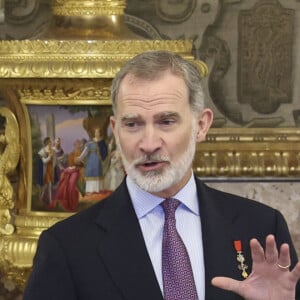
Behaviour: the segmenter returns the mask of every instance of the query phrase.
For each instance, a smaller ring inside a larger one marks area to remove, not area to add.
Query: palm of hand
[[[300,278],[300,261],[291,272],[288,267],[284,268],[279,266],[288,266],[290,262],[289,246],[285,244],[281,246],[279,256],[276,246],[274,236],[268,236],[266,240],[266,250],[263,249],[257,240],[253,239],[250,243],[253,262],[252,272],[246,280],[242,281],[238,281],[230,278],[220,277],[215,277],[212,282],[212,284],[218,287],[234,292],[247,300],[295,300],[295,290],[297,282]]]
[[[282,300],[295,299],[295,289],[296,283],[293,279],[291,272],[282,270],[275,264],[271,264],[267,262],[254,264],[253,266],[253,270],[249,277],[244,281],[239,282],[241,294],[240,295],[244,298],[248,300]]]

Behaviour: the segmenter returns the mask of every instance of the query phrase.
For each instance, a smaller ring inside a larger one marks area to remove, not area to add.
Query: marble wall
[[[289,226],[298,255],[300,258],[300,195],[299,191],[300,187],[300,181],[294,181],[262,182],[257,181],[253,182],[249,181],[238,182],[228,181],[208,182],[210,186],[224,191],[242,196],[261,202],[281,211],[285,218]]]

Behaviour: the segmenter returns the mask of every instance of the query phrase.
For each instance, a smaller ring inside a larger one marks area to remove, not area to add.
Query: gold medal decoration
[[[246,270],[248,269],[248,266],[243,262],[245,262],[245,258],[242,252],[242,245],[241,240],[235,240],[234,243],[234,247],[237,253],[237,261],[239,262],[238,267],[238,269],[242,271],[241,277],[242,276],[245,280],[248,276],[248,274]]]

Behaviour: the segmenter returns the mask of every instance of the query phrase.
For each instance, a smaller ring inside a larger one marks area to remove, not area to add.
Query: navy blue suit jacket
[[[164,300],[162,296],[144,241],[137,217],[133,208],[125,182],[123,182],[117,190],[108,198],[77,214],[58,223],[41,234],[32,272],[25,290],[24,300],[155,300]],[[243,251],[250,273],[252,264],[249,244],[249,240],[255,236],[263,245],[267,234],[274,234],[279,245],[287,241],[291,248],[292,266],[297,262],[296,253],[285,221],[281,213],[260,203],[213,189],[196,179],[202,226],[205,268],[206,287],[205,300],[237,300],[242,298],[234,294],[214,287],[209,283],[214,276],[228,276],[235,279],[242,280],[233,244],[233,240],[242,240]],[[298,285],[296,300],[300,299],[300,290]]]

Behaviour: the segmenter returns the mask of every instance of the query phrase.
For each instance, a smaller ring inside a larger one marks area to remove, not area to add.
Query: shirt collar
[[[154,195],[147,192],[142,189],[135,183],[133,181],[128,175],[126,178],[126,182],[131,199],[138,219],[140,219],[146,215],[162,203],[165,199]],[[189,210],[193,213],[199,216],[200,215],[199,210],[199,204],[197,194],[196,184],[194,175],[192,174],[189,180],[186,184],[174,197],[180,201],[184,206],[185,208]]]

